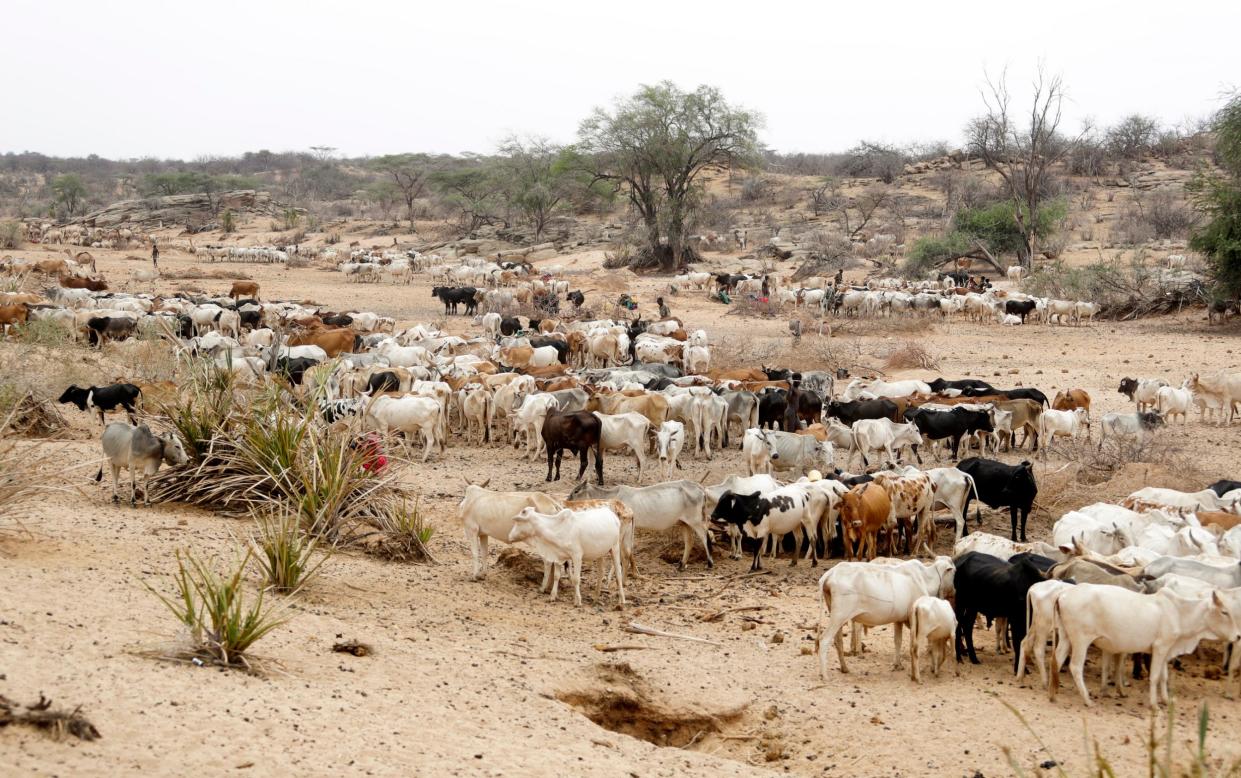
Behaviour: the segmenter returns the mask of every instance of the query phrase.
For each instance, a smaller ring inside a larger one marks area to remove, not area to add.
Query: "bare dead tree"
[[[1024,124],[1012,105],[1012,98],[1007,85],[1007,73],[1003,72],[998,80],[987,79],[987,85],[982,94],[986,112],[971,122],[968,131],[968,146],[971,153],[982,160],[987,167],[999,175],[1014,206],[1014,219],[1025,244],[1019,255],[1020,263],[1028,268],[1037,252],[1038,209],[1049,188],[1053,167],[1065,159],[1085,135],[1088,127],[1072,139],[1059,133],[1065,90],[1060,76],[1049,76],[1040,68],[1034,81],[1028,124]]]

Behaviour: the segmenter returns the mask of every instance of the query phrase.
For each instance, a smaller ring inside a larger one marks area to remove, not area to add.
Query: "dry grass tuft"
[[[890,370],[922,369],[927,370],[939,369],[939,358],[919,342],[908,340],[891,347],[884,356],[884,368]]]
[[[8,408],[9,420],[4,429],[13,435],[31,438],[44,438],[56,436],[64,432],[69,426],[56,404],[47,399],[36,397],[33,393],[27,392],[11,403],[7,397],[0,397],[0,409]]]
[[[48,734],[55,740],[61,740],[67,735],[71,735],[81,740],[92,741],[101,737],[97,728],[81,714],[81,707],[76,707],[72,711],[52,710],[52,701],[40,695],[39,701],[29,705],[22,705],[0,695],[0,728],[14,724],[28,726]]]
[[[1050,453],[1068,460],[1067,464],[1040,476],[1038,505],[1054,518],[1087,504],[1102,501],[1118,501],[1144,486],[1182,488],[1185,482],[1209,481],[1208,474],[1202,472],[1193,458],[1183,450],[1157,435],[1151,435],[1141,440],[1107,440],[1101,450],[1091,441],[1079,440],[1070,443],[1058,442],[1051,447]]]

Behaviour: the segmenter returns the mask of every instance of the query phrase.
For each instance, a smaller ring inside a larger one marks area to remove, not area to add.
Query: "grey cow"
[[[157,436],[145,425],[134,425],[124,422],[114,422],[107,425],[102,436],[102,446],[112,471],[113,485],[113,503],[119,502],[119,474],[122,469],[129,469],[131,476],[130,505],[136,505],[136,485],[138,470],[142,470],[144,486],[144,505],[149,506],[149,479],[165,461],[173,467],[187,463],[188,458],[179,439],[173,434]],[[101,481],[103,473],[102,465],[94,480]]]

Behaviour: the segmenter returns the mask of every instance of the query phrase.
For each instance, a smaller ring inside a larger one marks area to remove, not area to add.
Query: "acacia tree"
[[[507,202],[534,230],[536,242],[540,241],[550,219],[564,208],[572,191],[573,182],[570,168],[562,157],[561,150],[543,138],[520,139],[513,137],[501,144],[499,151],[502,157],[498,164],[498,172]]]
[[[688,93],[667,80],[656,85],[642,85],[633,96],[620,100],[611,110],[598,108],[580,124],[577,151],[595,181],[611,183],[618,192],[624,192],[644,223],[648,246],[636,259],[639,266],[657,265],[667,272],[684,265],[686,229],[695,209],[698,178],[709,167],[750,165],[758,159],[757,131],[762,125],[761,115],[728,103],[719,89],[703,85]]]
[[[1004,73],[997,82],[987,78],[987,88],[982,94],[986,112],[971,122],[967,131],[967,144],[970,152],[1001,177],[1003,187],[1014,206],[1012,213],[1017,229],[1024,242],[1017,259],[1028,268],[1036,254],[1040,205],[1049,195],[1053,168],[1070,154],[1087,130],[1071,139],[1059,133],[1064,95],[1063,81],[1059,76],[1049,77],[1040,69],[1035,79],[1028,123],[1014,109]]]
[[[467,167],[438,170],[431,175],[430,181],[447,203],[459,213],[462,230],[469,235],[484,225],[503,221],[500,217],[500,186],[494,170],[489,163],[481,162]]]
[[[424,154],[397,154],[382,156],[371,160],[371,167],[389,177],[399,191],[405,206],[411,229],[416,232],[413,204],[425,191],[432,168],[432,159]]]
[[[77,214],[80,208],[84,205],[87,194],[86,186],[80,177],[73,173],[58,175],[52,182],[51,186],[56,202],[62,206],[66,214],[71,217]]]

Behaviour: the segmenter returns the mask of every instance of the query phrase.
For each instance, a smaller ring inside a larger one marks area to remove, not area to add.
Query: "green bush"
[[[327,558],[327,554],[317,554],[319,540],[302,533],[298,514],[279,509],[255,512],[254,519],[256,528],[251,540],[254,557],[267,587],[280,593],[291,594],[301,589],[318,571]]]
[[[217,571],[194,556],[190,551],[176,553],[177,569],[173,579],[177,590],[175,598],[166,597],[144,582],[147,588],[158,597],[190,632],[189,656],[227,666],[252,668],[244,654],[260,639],[288,620],[284,610],[264,606],[262,590],[251,600],[244,594],[244,574],[251,558],[249,553],[222,573]]]
[[[235,217],[231,210],[226,210],[223,215],[221,221],[221,230],[225,233],[234,233],[237,229],[237,225]]]

